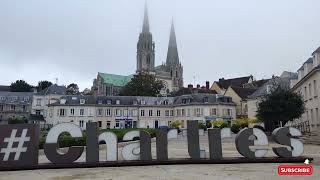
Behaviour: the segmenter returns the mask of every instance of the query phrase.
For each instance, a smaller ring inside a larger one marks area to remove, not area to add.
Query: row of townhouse
[[[208,121],[218,119],[223,119],[227,122],[231,123],[231,120],[235,119],[235,105],[230,97],[222,96],[214,94],[192,94],[188,95],[185,95],[173,97],[153,97],[119,96],[63,96],[56,103],[49,104],[48,113],[46,120],[49,124],[56,124],[64,122],[72,122],[85,129],[86,122],[98,122],[99,128],[128,128],[132,127],[145,128],[158,128],[161,126],[170,126],[171,122],[179,120],[182,123],[181,128],[186,128],[187,120],[197,120]]]

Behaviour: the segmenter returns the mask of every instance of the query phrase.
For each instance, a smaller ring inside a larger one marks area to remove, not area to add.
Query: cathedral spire
[[[142,33],[146,33],[149,32],[149,20],[148,15],[147,2],[145,2],[144,17],[143,24]]]
[[[178,64],[179,62],[178,50],[177,45],[175,32],[174,23],[172,19],[171,27],[169,43],[167,55],[167,59],[166,62],[168,65],[171,64]]]

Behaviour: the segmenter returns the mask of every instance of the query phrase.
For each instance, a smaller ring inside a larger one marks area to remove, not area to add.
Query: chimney
[[[197,89],[200,89],[200,84],[197,84]]]
[[[206,88],[208,91],[210,87],[208,86],[210,86],[210,82],[208,81],[206,81]]]
[[[188,84],[188,89],[192,90],[193,89],[193,85],[192,84]]]

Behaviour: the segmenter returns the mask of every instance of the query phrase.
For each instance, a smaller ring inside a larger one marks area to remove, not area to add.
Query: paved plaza
[[[91,179],[124,180],[128,179],[132,180],[141,179],[182,179],[180,180],[194,179],[198,180],[205,179],[241,179],[245,180],[250,179],[301,179],[320,179],[320,145],[305,145],[304,156],[309,156],[314,158],[312,164],[314,172],[312,176],[279,176],[277,172],[277,168],[279,164],[238,164],[186,165],[173,165],[129,167],[116,167],[94,168],[70,169],[56,169],[42,170],[22,171],[0,172],[0,180],[6,180],[21,179],[25,180],[48,179],[56,180],[85,179]],[[187,138],[181,136],[176,140],[171,140],[169,143],[169,158],[184,158],[188,157],[187,146]],[[241,155],[235,150],[234,138],[235,137],[223,140],[223,155],[226,157],[238,157]],[[207,136],[200,136],[201,149],[205,149],[208,157],[208,147]],[[104,147],[101,147],[100,156],[100,160],[104,160],[106,156]],[[48,162],[48,161],[40,150],[40,155],[39,159],[40,163]],[[270,150],[267,156],[275,156],[271,150],[271,147],[276,144],[271,144],[269,145]],[[152,152],[155,156],[155,143],[153,143]],[[121,146],[119,149],[119,159],[122,159],[121,154]],[[85,156],[84,154],[78,161],[84,161]]]

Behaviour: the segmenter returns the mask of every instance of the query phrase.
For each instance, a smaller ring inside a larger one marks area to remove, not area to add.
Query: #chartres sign
[[[168,139],[177,138],[178,133],[176,129],[169,130],[159,129],[156,134],[156,160],[152,159],[151,146],[151,136],[148,132],[135,130],[127,132],[123,137],[123,141],[129,141],[139,137],[139,141],[133,141],[123,147],[121,153],[124,160],[118,161],[118,155],[117,136],[111,132],[104,132],[99,134],[97,123],[87,123],[86,130],[86,147],[78,146],[69,147],[67,152],[63,154],[59,152],[58,139],[62,132],[66,132],[75,138],[79,138],[83,137],[83,133],[80,127],[71,123],[62,123],[55,126],[48,132],[44,146],[44,154],[51,163],[42,164],[38,164],[39,126],[34,124],[12,125],[0,125],[0,170],[38,169],[45,168],[86,167],[133,165],[169,164],[202,163],[235,163],[258,162],[299,162],[305,160],[299,157],[303,152],[303,143],[295,137],[301,136],[300,130],[290,127],[277,128],[273,131],[272,136],[275,142],[283,146],[273,147],[272,151],[279,157],[267,158],[265,156],[268,151],[262,145],[268,145],[268,140],[266,135],[262,130],[255,128],[247,128],[240,131],[235,138],[236,150],[245,158],[223,158],[222,153],[222,139],[231,136],[230,128],[216,129],[208,129],[209,155],[207,159],[202,157],[200,151],[198,121],[187,121],[187,134],[188,152],[191,158],[185,159],[168,159]],[[100,162],[99,155],[99,142],[106,142],[106,159]],[[86,162],[76,162],[85,151]],[[261,146],[253,150],[249,147],[258,145]]]

